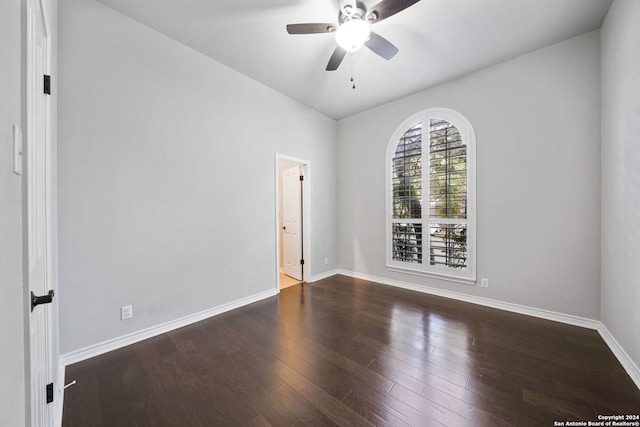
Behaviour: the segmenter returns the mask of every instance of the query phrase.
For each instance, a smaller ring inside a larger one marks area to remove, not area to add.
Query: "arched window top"
[[[439,118],[450,123],[463,132],[463,137],[467,144],[473,143],[475,146],[475,135],[473,127],[467,118],[460,113],[452,109],[446,108],[431,108],[414,114],[402,122],[395,131],[389,143],[388,150],[388,155],[396,147],[400,137],[409,129],[415,125],[420,124],[428,118]]]
[[[475,280],[475,135],[472,127],[466,118],[454,110],[439,108],[422,111],[405,120],[392,136],[387,153],[387,268],[471,283]]]

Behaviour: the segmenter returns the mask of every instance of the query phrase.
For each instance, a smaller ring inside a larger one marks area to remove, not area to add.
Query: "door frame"
[[[30,129],[34,120],[32,105],[31,75],[34,71],[31,59],[32,40],[31,27],[36,22],[31,22],[30,10],[34,11],[37,19],[41,20],[44,42],[44,53],[43,74],[52,75],[52,43],[55,36],[51,34],[51,5],[49,0],[31,0],[25,2],[23,7],[24,39],[23,51],[26,59],[23,63],[23,124],[26,129],[22,154],[23,168],[22,180],[23,187],[22,200],[23,220],[23,267],[25,284],[24,293],[25,347],[28,351],[25,357],[26,416],[28,424],[34,424],[39,418],[50,425],[59,425],[62,420],[62,395],[64,376],[64,370],[59,363],[58,297],[57,262],[58,257],[57,244],[57,227],[56,206],[57,188],[56,139],[53,131],[54,125],[52,121],[52,103],[56,102],[54,98],[56,85],[51,83],[51,94],[45,97],[42,124],[44,144],[44,155],[42,167],[44,171],[44,199],[43,212],[44,230],[42,246],[44,261],[44,272],[45,288],[56,293],[51,304],[35,308],[35,310],[46,310],[46,328],[42,333],[46,343],[46,382],[53,382],[53,402],[42,407],[36,407],[45,390],[33,389],[33,372],[37,367],[32,366],[34,359],[33,349],[30,343],[32,317],[30,292],[31,288],[30,275],[30,246],[31,242],[29,226],[29,181],[31,174],[29,159],[33,135]],[[40,83],[37,88],[42,96]],[[41,82],[44,76],[36,76]]]
[[[276,276],[275,285],[278,292],[280,292],[280,248],[282,243],[280,237],[280,201],[281,197],[280,190],[281,181],[280,176],[280,162],[296,163],[301,166],[304,177],[302,195],[302,225],[303,257],[304,261],[303,272],[303,282],[310,283],[311,259],[310,244],[311,240],[310,223],[311,217],[310,213],[311,199],[311,165],[310,161],[294,157],[281,154],[276,151],[274,164],[275,186],[275,228]]]

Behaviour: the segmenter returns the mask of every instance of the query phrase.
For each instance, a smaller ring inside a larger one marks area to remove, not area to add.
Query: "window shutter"
[[[466,225],[467,211],[467,150],[458,129],[450,123],[441,119],[431,119],[429,130],[429,251],[430,265],[440,265],[452,268],[465,268],[467,253]],[[441,220],[451,220],[445,222]]]
[[[417,123],[405,132],[398,142],[393,162],[393,218],[421,218],[422,180],[422,123]]]
[[[387,152],[389,165],[387,233],[388,245],[387,265],[390,269],[426,275],[445,276],[449,279],[471,283],[475,281],[475,217],[469,208],[475,199],[474,170],[474,153],[475,137],[472,127],[465,118],[455,111],[446,109],[431,109],[418,114],[407,120],[394,134]]]
[[[392,229],[392,239],[393,243],[392,256],[394,260],[403,262],[422,263],[422,224],[418,222],[422,217],[422,123],[418,122],[407,130],[397,143],[395,154],[392,160],[393,212],[393,219],[405,219],[410,221],[394,223]]]

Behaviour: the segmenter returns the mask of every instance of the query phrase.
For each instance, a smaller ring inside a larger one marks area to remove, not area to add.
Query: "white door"
[[[287,275],[292,277],[298,280],[302,280],[303,274],[301,260],[303,259],[302,246],[302,184],[299,165],[283,171],[283,190],[282,199],[283,209],[282,213],[283,225],[283,272]]]
[[[47,68],[48,54],[47,37],[40,2],[36,0],[27,0],[27,124],[28,128],[26,149],[27,161],[27,229],[28,277],[29,291],[38,296],[45,296],[49,291],[48,266],[49,232],[48,228],[49,216],[49,182],[48,175],[50,166],[49,137],[47,130],[48,101],[44,92],[44,76]],[[47,404],[46,384],[52,382],[51,375],[50,309],[50,304],[41,304],[31,310],[31,305],[25,309],[29,312],[30,380],[31,410],[31,426],[52,426],[52,405]]]

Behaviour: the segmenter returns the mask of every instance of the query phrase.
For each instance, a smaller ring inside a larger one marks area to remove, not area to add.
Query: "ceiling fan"
[[[374,32],[370,31],[370,25],[383,20],[401,11],[418,2],[420,0],[382,0],[369,9],[360,1],[356,0],[340,9],[337,24],[327,23],[310,23],[290,24],[286,26],[288,34],[311,34],[335,32],[337,46],[333,52],[326,67],[326,71],[333,71],[337,69],[347,53],[356,51],[364,45],[383,58],[389,60],[398,52],[398,48],[386,39]]]

